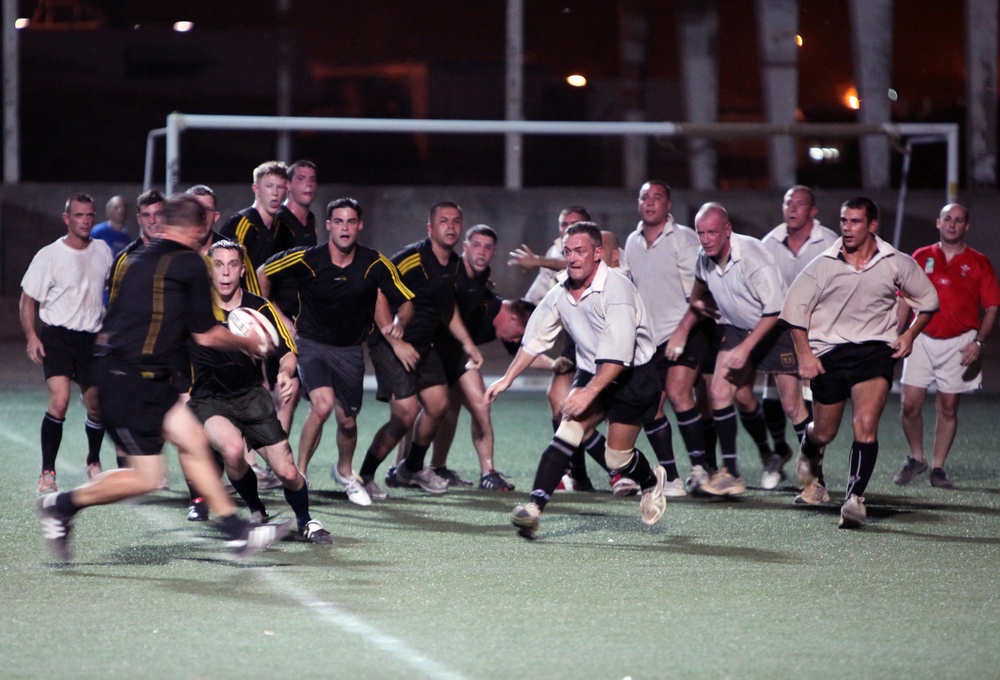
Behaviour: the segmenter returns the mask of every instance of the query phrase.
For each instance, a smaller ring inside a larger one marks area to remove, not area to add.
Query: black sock
[[[309,497],[307,484],[303,483],[300,489],[295,492],[283,486],[284,497],[291,507],[296,517],[298,528],[301,530],[311,519],[309,508]]]
[[[808,426],[812,419],[808,417],[800,423],[793,424],[794,431],[796,436],[796,440],[800,443],[804,440],[805,436]]]
[[[218,517],[217,521],[223,532],[230,539],[239,539],[248,522],[239,517],[235,512],[229,515]]]
[[[767,428],[763,410],[758,402],[758,406],[755,411],[747,413],[740,411],[739,416],[744,428],[756,445],[762,460],[770,456],[772,452],[768,443]]]
[[[633,455],[632,459],[627,466],[618,470],[621,475],[629,478],[638,483],[642,489],[650,488],[656,484],[656,478],[645,456],[640,450],[633,448]]]
[[[566,470],[574,447],[558,437],[554,437],[542,454],[536,472],[531,494],[531,500],[543,511]]]
[[[362,464],[359,470],[359,476],[365,479],[373,478],[377,472],[378,468],[383,461],[377,457],[369,450],[366,454]]]
[[[739,476],[736,456],[737,422],[735,406],[731,406],[721,409],[713,410],[713,417],[721,451],[723,463],[728,471],[735,477]]]
[[[81,508],[74,503],[72,497],[72,492],[62,492],[57,495],[55,501],[55,506],[59,513],[67,517],[71,517],[77,513]]]
[[[258,493],[257,478],[255,473],[251,467],[242,478],[234,479],[230,475],[229,478],[240,497],[247,503],[248,508],[252,511],[256,511],[265,512],[265,507],[260,498]]]
[[[877,441],[869,443],[862,443],[854,441],[851,447],[849,476],[845,499],[852,494],[863,496],[874,470],[879,450],[879,445]]]
[[[817,469],[817,475],[819,482],[825,486],[825,481],[823,473],[823,454],[822,447],[811,440],[808,436],[804,436],[801,448],[801,452],[805,457],[814,462]]]
[[[644,431],[659,464],[665,468],[667,476],[667,481],[671,481],[679,477],[674,454],[672,439],[672,430],[668,420],[666,416],[660,419],[649,421],[644,426]]]
[[[595,430],[592,436],[587,440],[583,442],[582,447],[601,467],[605,472],[609,471],[605,458],[606,438],[600,431]]]
[[[768,431],[774,444],[775,452],[779,449],[781,444],[788,445],[785,439],[786,423],[786,415],[779,399],[764,399],[762,403],[762,408]]]
[[[41,429],[42,470],[46,470],[55,471],[55,463],[62,437],[64,420],[56,417],[46,412],[43,418]]]
[[[87,464],[100,463],[100,453],[105,433],[105,429],[102,423],[93,421],[88,416],[85,420],[85,429],[88,442],[88,449]]]
[[[419,472],[423,469],[426,454],[430,445],[420,445],[412,441],[409,448],[404,464],[409,471],[414,473]]]
[[[689,456],[692,466],[698,465],[704,468],[707,464],[705,453],[704,432],[702,426],[700,411],[695,407],[686,411],[676,413],[677,424]]]
[[[705,457],[708,469],[713,470],[718,469],[716,451],[718,435],[712,418],[703,418],[702,423]]]

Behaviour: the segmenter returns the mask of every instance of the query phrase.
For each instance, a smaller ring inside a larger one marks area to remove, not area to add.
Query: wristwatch
[[[985,349],[985,342],[981,340],[975,338],[974,342],[980,349],[981,350]]]

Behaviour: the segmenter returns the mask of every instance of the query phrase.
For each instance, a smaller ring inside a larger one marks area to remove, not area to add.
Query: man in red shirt
[[[914,343],[912,354],[904,362],[901,380],[902,386],[901,421],[911,452],[900,471],[894,478],[895,484],[906,485],[928,468],[924,454],[922,406],[929,385],[936,385],[936,421],[930,482],[934,487],[952,489],[953,483],[944,472],[944,464],[957,431],[957,411],[961,394],[981,387],[982,355],[986,340],[996,323],[1000,298],[1000,290],[994,270],[986,256],[968,246],[964,240],[970,224],[968,210],[959,204],[949,204],[943,207],[936,222],[940,235],[938,243],[918,249],[913,256],[933,283],[940,299],[940,309]],[[899,306],[901,322],[907,320],[911,310],[904,300]]]

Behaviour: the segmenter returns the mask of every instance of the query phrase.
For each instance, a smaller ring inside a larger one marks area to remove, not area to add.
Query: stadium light
[[[860,108],[860,101],[857,90],[853,87],[851,87],[844,93],[843,100],[844,104],[850,109],[857,110]]]
[[[30,19],[25,17],[21,17],[16,19],[15,24],[15,29],[22,29],[27,28],[30,24]]]
[[[795,42],[798,47],[802,47],[803,45],[803,40],[802,36],[797,34],[795,37]]]
[[[586,86],[587,80],[585,76],[578,74],[574,74],[567,76],[566,81],[568,84],[574,87],[582,87]]]
[[[173,30],[176,32],[187,32],[193,29],[194,25],[192,21],[176,21],[173,26]]]

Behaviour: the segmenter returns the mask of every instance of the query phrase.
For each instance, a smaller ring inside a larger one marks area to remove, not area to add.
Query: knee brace
[[[563,419],[555,433],[555,436],[573,447],[579,446],[583,439],[585,432],[583,425],[577,421],[567,420]]]
[[[605,452],[605,460],[609,469],[614,470],[618,470],[627,467],[632,460],[635,454],[635,449],[623,450],[617,450],[606,445]]]

